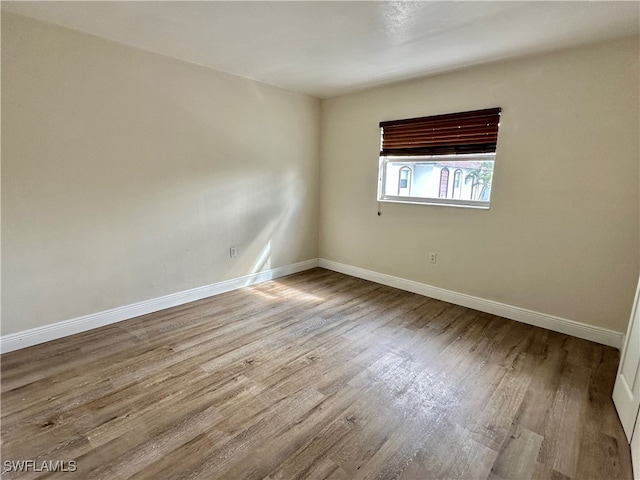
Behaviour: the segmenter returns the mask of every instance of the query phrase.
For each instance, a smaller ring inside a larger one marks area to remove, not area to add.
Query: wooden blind
[[[382,130],[382,146],[380,154],[399,156],[465,154],[495,152],[496,148],[501,108],[493,108],[480,110],[409,119],[381,122],[380,126]]]

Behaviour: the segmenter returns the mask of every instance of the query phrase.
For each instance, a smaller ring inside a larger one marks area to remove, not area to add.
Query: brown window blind
[[[381,122],[380,126],[382,130],[382,146],[380,154],[399,156],[465,154],[495,152],[496,148],[501,108],[487,109],[425,117]]]

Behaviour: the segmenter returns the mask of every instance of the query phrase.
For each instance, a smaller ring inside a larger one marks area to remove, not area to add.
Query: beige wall
[[[634,38],[522,60],[495,64],[385,87],[323,101],[307,97],[2,12],[2,335],[48,324],[312,258],[316,256],[622,332],[625,328],[637,279],[640,250],[638,39]],[[416,205],[382,204],[382,217],[376,216],[378,121],[490,107],[503,107],[491,210],[487,211]],[[227,249],[237,245],[240,257],[230,260]],[[427,263],[430,250],[438,253],[437,265]],[[320,244],[318,256],[318,196],[320,200]]]
[[[319,100],[138,50],[2,12],[2,335],[149,299],[317,257],[319,117]],[[229,246],[238,246],[239,258],[229,259]]]
[[[639,242],[639,55],[638,37],[536,57],[495,64],[370,90],[322,102],[320,244],[319,257],[617,331],[625,331],[638,274]],[[375,215],[380,121],[485,108],[503,107],[491,204],[489,211],[436,206],[381,204],[382,217]],[[427,263],[430,251],[439,253],[437,265]]]

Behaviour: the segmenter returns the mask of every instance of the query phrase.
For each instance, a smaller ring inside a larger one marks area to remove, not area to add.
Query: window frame
[[[450,161],[461,162],[470,161],[493,161],[495,166],[496,154],[493,152],[489,153],[464,154],[440,155],[426,155],[410,156],[388,155],[380,155],[379,160],[379,172],[377,202],[445,206],[468,208],[482,209],[489,210],[491,201],[448,198],[404,196],[388,194],[385,189],[387,174],[387,165],[390,163],[438,163]]]

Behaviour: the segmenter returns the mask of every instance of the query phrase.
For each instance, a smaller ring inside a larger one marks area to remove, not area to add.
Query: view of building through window
[[[471,203],[481,203],[488,202],[490,197],[495,154],[474,155],[473,159],[465,160],[459,159],[451,161],[451,156],[439,158],[429,157],[408,159],[404,157],[386,157],[383,161],[382,173],[384,177],[384,195],[389,198],[394,196],[415,198],[424,201],[430,199],[447,199],[462,200]]]

